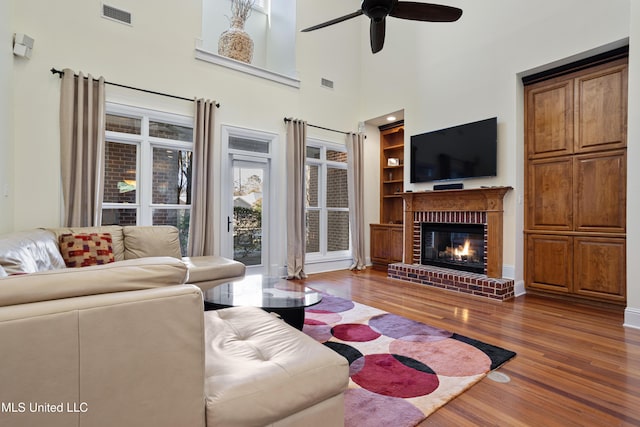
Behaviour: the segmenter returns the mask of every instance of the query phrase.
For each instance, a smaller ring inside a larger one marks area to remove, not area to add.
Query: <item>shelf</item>
[[[388,151],[398,149],[403,149],[404,147],[404,143],[399,143],[401,144],[392,145],[387,147],[383,147],[384,152],[385,151]]]
[[[394,166],[384,166],[383,169],[401,169],[405,166],[401,164],[402,165]]]
[[[398,179],[396,180],[387,180],[383,181],[383,184],[401,183],[405,182],[404,181],[403,179]]]
[[[397,194],[389,195],[384,195],[383,198],[388,199],[398,198],[402,198],[402,193],[395,193]]]

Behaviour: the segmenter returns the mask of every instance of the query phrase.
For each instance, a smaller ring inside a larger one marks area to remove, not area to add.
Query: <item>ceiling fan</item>
[[[403,19],[433,22],[452,22],[458,20],[462,14],[462,10],[458,8],[441,5],[408,1],[390,0],[363,0],[361,8],[357,11],[311,27],[300,30],[303,32],[308,32],[339,23],[359,16],[363,14],[370,18],[370,40],[372,52],[374,54],[382,50],[384,43],[386,26],[385,21],[387,16]]]

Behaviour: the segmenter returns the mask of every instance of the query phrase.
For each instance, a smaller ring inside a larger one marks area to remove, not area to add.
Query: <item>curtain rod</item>
[[[307,123],[307,127],[308,126],[333,132],[340,133],[347,135],[353,133],[351,132],[347,132],[324,127],[311,124]],[[289,122],[293,120],[290,118],[286,118],[285,116],[284,121],[285,122]]]
[[[124,88],[152,94],[168,97],[176,99],[188,101],[192,102],[194,100],[189,98],[158,92],[125,85],[106,81],[103,83],[111,85]],[[55,69],[56,68],[51,68],[51,74],[58,74],[61,79],[64,74],[64,71]],[[219,109],[220,105],[217,101],[214,105]],[[73,74],[77,77],[79,75]]]

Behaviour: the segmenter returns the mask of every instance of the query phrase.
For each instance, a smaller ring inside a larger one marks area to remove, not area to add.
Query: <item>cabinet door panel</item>
[[[386,263],[389,257],[388,232],[388,227],[375,225],[370,225],[370,255],[373,262]]]
[[[576,237],[574,241],[575,266],[574,289],[575,293],[586,296],[619,301],[624,301],[626,293],[626,251],[625,238]]]
[[[527,239],[527,262],[526,266],[527,270],[527,286],[540,289],[566,293],[570,292],[572,288],[572,270],[573,251],[572,238],[565,236],[535,235],[529,235]]]
[[[549,86],[528,89],[527,95],[528,111],[527,115],[528,143],[528,154],[530,158],[549,156],[567,155],[573,152],[573,83],[569,81]]]
[[[528,228],[533,230],[538,229],[570,231],[573,227],[572,219],[573,201],[573,185],[572,180],[573,170],[571,157],[551,160],[531,160],[528,170],[528,187],[527,209],[526,213]]]
[[[390,240],[389,244],[390,248],[390,261],[395,262],[403,262],[403,228],[392,228],[390,231]]]
[[[575,227],[577,231],[608,232],[624,233],[626,228],[626,154],[624,150],[619,150],[605,155],[601,153],[590,155],[584,155],[576,156],[575,163],[575,175],[574,179],[576,190]]]
[[[575,152],[582,152],[609,149],[622,148],[626,146],[627,91],[627,65],[622,65],[576,78],[575,85],[576,125]]]

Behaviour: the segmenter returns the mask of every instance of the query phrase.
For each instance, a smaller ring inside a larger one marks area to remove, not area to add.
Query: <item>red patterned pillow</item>
[[[112,242],[112,238],[110,233],[81,233],[79,234],[62,234],[59,238],[60,251],[67,267],[80,267],[105,264],[114,262]]]

